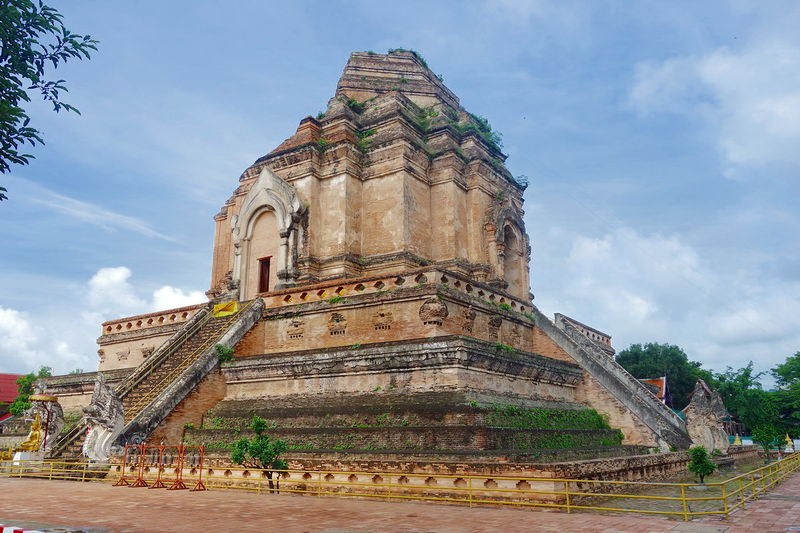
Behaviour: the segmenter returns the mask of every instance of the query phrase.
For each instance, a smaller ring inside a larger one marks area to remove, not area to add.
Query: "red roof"
[[[666,384],[666,377],[659,377],[661,378],[645,379],[641,379],[641,381],[654,385],[658,388],[658,392],[656,395],[660,400],[664,401],[665,392]]]
[[[16,380],[23,375],[9,374],[0,374],[0,402],[5,402],[10,403],[18,396],[18,385],[16,384]]]

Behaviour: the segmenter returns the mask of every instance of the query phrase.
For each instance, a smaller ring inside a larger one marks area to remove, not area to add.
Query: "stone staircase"
[[[189,335],[165,361],[133,383],[125,384],[125,389],[117,391],[123,402],[125,422],[130,422],[191,364],[207,349],[214,346],[223,333],[227,331],[239,314],[221,317],[211,317],[201,323],[194,334]]]
[[[214,317],[209,307],[199,312],[158,349],[114,390],[123,403],[125,428],[118,439],[118,443],[141,443],[171,411],[219,362],[214,346],[218,344],[232,348],[260,317],[263,307],[261,299],[242,303],[238,312],[229,316]],[[50,452],[50,457],[57,458],[81,457],[87,428],[86,420],[82,421],[60,439]]]
[[[574,325],[564,320],[554,323],[534,307],[532,311],[536,324],[540,328],[560,347],[590,375],[616,398],[652,431],[660,448],[665,451],[669,445],[679,449],[687,449],[693,444],[685,424],[678,415],[660,401],[638,380],[630,374],[594,342],[580,332]]]

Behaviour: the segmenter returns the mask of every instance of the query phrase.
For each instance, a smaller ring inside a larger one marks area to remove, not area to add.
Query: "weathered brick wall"
[[[305,447],[317,449],[364,449],[417,450],[422,452],[434,450],[530,450],[540,448],[582,448],[612,446],[618,443],[615,430],[595,429],[532,429],[498,428],[482,426],[396,426],[384,427],[273,428],[269,430],[269,436],[287,441],[292,447]],[[187,429],[186,434],[187,442],[231,445],[241,437],[253,437],[252,432],[229,429]]]
[[[623,443],[634,445],[657,446],[653,432],[623,404],[606,389],[587,373],[585,371],[583,382],[576,390],[576,400],[596,410],[600,413],[608,416],[609,426],[622,430],[624,437]]]
[[[240,357],[255,355],[261,354],[265,352],[264,340],[265,332],[265,325],[264,321],[258,321],[244,336],[235,347],[235,356]]]
[[[533,327],[533,346],[531,351],[549,357],[560,360],[572,362],[574,363],[574,361],[553,339],[548,336],[538,327]]]
[[[157,444],[161,442],[168,444],[179,444],[183,437],[184,428],[186,424],[192,424],[199,427],[202,423],[203,417],[207,411],[215,406],[225,395],[226,385],[224,377],[219,369],[215,369],[204,378],[175,408],[147,439],[147,444]]]

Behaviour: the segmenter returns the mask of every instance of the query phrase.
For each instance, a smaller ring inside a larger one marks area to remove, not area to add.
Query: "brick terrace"
[[[434,532],[441,533],[499,531],[504,533],[527,532],[659,533],[669,531],[703,533],[767,533],[791,531],[790,527],[800,527],[800,475],[796,475],[761,499],[734,514],[729,521],[709,519],[689,523],[657,517],[584,513],[570,514],[509,508],[468,508],[463,506],[405,502],[387,502],[336,497],[324,498],[289,495],[261,495],[228,491],[213,491],[201,493],[112,487],[104,483],[84,483],[23,479],[0,478],[0,492],[4,495],[0,513],[0,523],[22,522],[90,528],[96,531],[123,533],[222,531],[255,532],[277,530],[283,533],[414,532]]]

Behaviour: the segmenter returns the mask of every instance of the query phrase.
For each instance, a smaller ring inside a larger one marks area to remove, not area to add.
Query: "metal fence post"
[[[723,511],[725,515],[725,518],[728,519],[729,517],[729,512],[727,498],[727,493],[725,483],[724,481],[721,486],[722,492],[723,507]]]
[[[689,521],[688,509],[688,505],[686,499],[686,485],[682,483],[680,487],[681,489],[681,498],[683,511],[683,515],[684,521]]]
[[[566,509],[568,514],[572,512],[570,507],[571,503],[569,486],[570,482],[571,481],[567,480],[566,479],[565,483]]]

